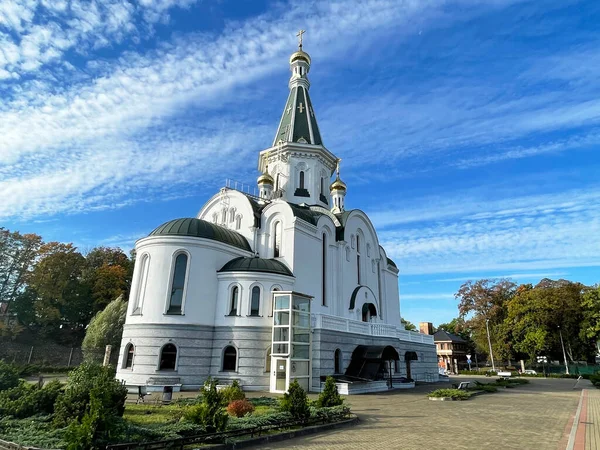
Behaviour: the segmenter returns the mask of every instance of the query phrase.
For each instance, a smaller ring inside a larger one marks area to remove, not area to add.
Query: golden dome
[[[297,60],[303,60],[309,64],[311,63],[311,61],[310,57],[307,53],[302,50],[298,50],[291,55],[289,60],[290,64]]]
[[[274,183],[274,181],[272,177],[267,173],[263,173],[263,174],[259,176],[257,180],[257,184],[269,184],[273,185]]]
[[[335,181],[331,184],[330,189],[330,191],[338,190],[345,191],[347,190],[346,184],[338,177],[340,176],[338,176]]]

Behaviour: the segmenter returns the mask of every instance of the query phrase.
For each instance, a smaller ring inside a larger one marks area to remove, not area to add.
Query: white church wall
[[[160,323],[213,325],[217,293],[217,282],[215,274],[227,261],[239,256],[251,256],[251,253],[219,242],[200,238],[168,236],[142,238],[136,245],[137,255],[149,254],[150,258],[145,294],[140,315],[133,315],[129,312],[125,323]],[[185,252],[188,256],[185,286],[183,296],[182,314],[166,314],[170,297],[171,285],[175,257],[178,252]],[[140,290],[132,291],[132,296],[137,294]],[[140,270],[137,270],[138,281],[140,276]]]
[[[221,191],[208,200],[199,212],[197,218],[213,223],[228,229],[233,230],[243,235],[248,241],[251,247],[254,248],[255,232],[254,228],[255,222],[254,213],[250,201],[246,195],[233,189],[223,188]]]
[[[293,277],[267,273],[249,272],[227,272],[218,274],[218,295],[216,303],[214,322],[215,326],[232,327],[242,326],[247,327],[272,327],[272,310],[271,293],[274,287],[280,290],[295,290]],[[260,289],[260,297],[259,316],[250,316],[252,289],[257,285]],[[238,315],[230,316],[232,291],[236,285],[238,289]]]

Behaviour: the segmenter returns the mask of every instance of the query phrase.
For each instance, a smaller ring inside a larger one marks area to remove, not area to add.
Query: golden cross
[[[302,44],[303,36],[302,36],[305,32],[306,31],[301,29],[297,34],[296,36],[298,37],[298,43],[299,49],[302,49]]]
[[[337,159],[336,168],[337,176],[339,179],[340,166],[341,158],[339,158]]]

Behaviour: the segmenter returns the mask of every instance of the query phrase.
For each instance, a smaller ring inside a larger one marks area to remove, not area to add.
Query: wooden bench
[[[499,377],[506,380],[510,378],[512,374],[510,371],[498,371],[497,373],[498,377]]]

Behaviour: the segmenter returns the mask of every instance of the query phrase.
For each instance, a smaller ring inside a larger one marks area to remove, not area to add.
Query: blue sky
[[[363,209],[371,215],[383,245],[400,267],[401,314],[411,321],[446,322],[457,315],[455,292],[466,279],[509,276],[520,282],[536,282],[543,277],[572,279],[590,284],[600,281],[600,30],[600,3],[596,1],[480,0],[374,0],[313,2],[154,0],[0,1],[0,227],[41,234],[46,240],[72,241],[84,251],[98,244],[132,248],[134,241],[168,219],[195,215],[206,200],[229,178],[253,184],[258,152],[271,144],[287,94],[288,56],[295,48],[297,29],[306,29],[304,49],[312,55],[311,94],[326,147],[343,159],[342,175],[348,186],[347,207]]]

